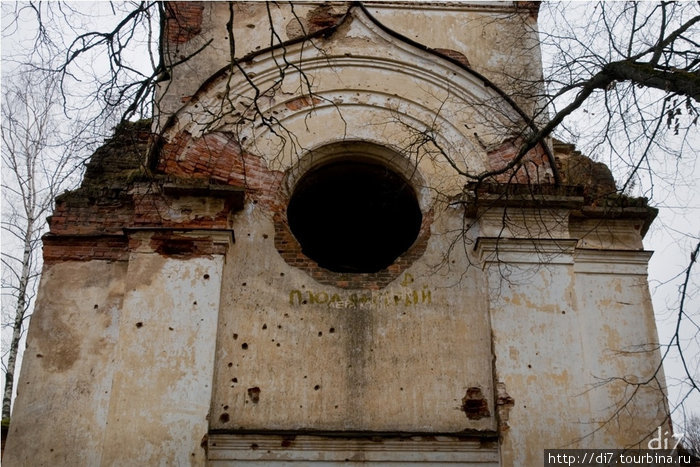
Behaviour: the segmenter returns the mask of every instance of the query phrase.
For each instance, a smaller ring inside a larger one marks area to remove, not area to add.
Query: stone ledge
[[[627,250],[593,249],[577,248],[574,253],[574,273],[601,274],[643,275],[647,275],[648,263],[654,252],[645,250]]]
[[[168,196],[198,196],[222,198],[231,202],[231,210],[239,210],[243,208],[245,196],[245,189],[237,186],[210,184],[165,183],[162,185],[163,193]]]
[[[549,265],[554,264],[572,264],[574,250],[577,243],[577,239],[559,238],[543,239],[483,237],[479,237],[474,247],[483,263],[517,263]]]
[[[495,466],[499,465],[498,439],[496,433],[487,433],[476,435],[418,433],[412,434],[361,433],[357,434],[340,432],[323,434],[265,433],[260,434],[216,433],[209,433],[207,448],[209,459],[212,463],[237,461],[244,464],[248,462],[255,463],[263,461],[271,463],[300,462],[329,464],[339,462],[387,462],[404,464],[427,463],[438,465],[445,463],[465,465]]]

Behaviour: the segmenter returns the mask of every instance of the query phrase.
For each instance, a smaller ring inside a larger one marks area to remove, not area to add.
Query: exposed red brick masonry
[[[93,156],[80,189],[59,197],[54,214],[50,219],[50,233],[45,237],[44,256],[46,261],[75,260],[127,260],[129,251],[142,245],[128,234],[133,230],[153,231],[149,247],[159,254],[182,257],[224,253],[211,239],[195,239],[176,233],[190,229],[205,230],[230,229],[235,212],[242,207],[227,198],[220,211],[206,215],[181,215],[175,202],[179,192],[171,193],[165,188],[174,181],[185,185],[180,191],[186,196],[214,196],[205,191],[202,195],[196,186],[228,186],[244,188],[246,199],[268,213],[275,226],[275,245],[283,259],[289,264],[306,272],[321,283],[347,288],[380,289],[392,281],[424,253],[428,243],[432,212],[425,214],[418,238],[412,247],[387,268],[375,273],[351,274],[328,271],[303,254],[301,247],[289,228],[286,215],[287,195],[281,187],[284,176],[282,172],[269,170],[262,158],[246,153],[231,133],[215,132],[196,138],[183,131],[161,148],[154,173],[148,173],[142,166],[149,143],[149,133],[144,130],[146,123],[124,127]]]
[[[539,144],[534,149],[530,150],[521,160],[519,164],[501,174],[495,176],[494,181],[500,183],[534,184],[553,183],[550,165],[546,154]],[[499,170],[507,166],[515,157],[518,154],[519,146],[516,141],[508,141],[497,148],[493,149],[487,153],[490,166],[490,170]]]
[[[58,197],[53,215],[49,219],[50,232],[44,238],[44,259],[48,262],[66,260],[127,260],[129,251],[138,246],[128,235],[129,230],[152,230],[159,243],[152,245],[158,253],[176,255],[206,255],[220,252],[211,240],[198,240],[177,238],[166,231],[191,230],[225,230],[230,228],[232,214],[240,208],[235,193],[211,190],[209,196],[224,197],[221,210],[214,213],[185,215],[179,208],[172,208],[180,196],[195,197],[198,189],[196,181],[216,183],[217,178],[210,175],[217,172],[209,167],[201,167],[197,176],[184,181],[164,173],[151,174],[143,167],[150,141],[150,122],[126,123],[116,131],[114,136],[91,157],[81,188]],[[181,183],[181,188],[166,194],[165,185]]]
[[[166,13],[164,34],[167,43],[172,44],[180,44],[185,43],[201,33],[203,6],[200,2],[173,1],[164,3]]]
[[[211,133],[195,140],[187,132],[182,132],[162,149],[159,170],[181,178],[210,178],[222,183],[245,187],[247,199],[258,204],[271,215],[275,226],[275,245],[283,259],[289,264],[306,272],[319,282],[344,288],[357,288],[380,289],[396,278],[409,266],[424,253],[429,236],[429,229],[433,213],[426,213],[419,236],[413,246],[386,269],[375,273],[350,274],[332,272],[321,267],[314,261],[302,253],[302,248],[292,233],[287,222],[286,209],[289,200],[281,188],[284,173],[269,170],[261,158],[243,152],[232,134],[220,132]]]

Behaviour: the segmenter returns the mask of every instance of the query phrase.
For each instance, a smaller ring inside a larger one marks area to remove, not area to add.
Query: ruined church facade
[[[153,121],[123,124],[92,158],[81,187],[58,198],[44,243],[44,270],[29,333],[4,461],[11,465],[178,465],[397,464],[541,466],[544,449],[644,447],[657,426],[669,432],[663,376],[646,274],[649,256],[641,241],[656,212],[642,200],[617,196],[610,172],[566,144],[553,140],[538,144],[523,157],[517,157],[524,128],[534,128],[537,100],[512,87],[511,77],[541,77],[534,2],[427,3],[383,2],[350,3],[170,2],[162,33],[163,59],[173,67],[160,83]]]

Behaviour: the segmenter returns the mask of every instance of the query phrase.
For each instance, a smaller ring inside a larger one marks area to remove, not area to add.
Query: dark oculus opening
[[[300,179],[291,198],[287,211],[290,229],[299,242],[305,255],[314,260],[322,267],[335,272],[360,273],[370,273],[379,271],[390,265],[413,244],[420,230],[422,216],[415,193],[403,177],[382,165],[356,161],[341,161],[330,163],[312,170]]]

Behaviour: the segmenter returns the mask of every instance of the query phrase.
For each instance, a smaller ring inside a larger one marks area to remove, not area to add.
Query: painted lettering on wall
[[[432,304],[432,291],[425,285],[421,288],[403,289],[399,291],[362,291],[343,293],[322,291],[292,289],[289,294],[289,304],[293,306],[314,305],[323,305],[333,308],[367,308],[379,306],[415,306]]]

